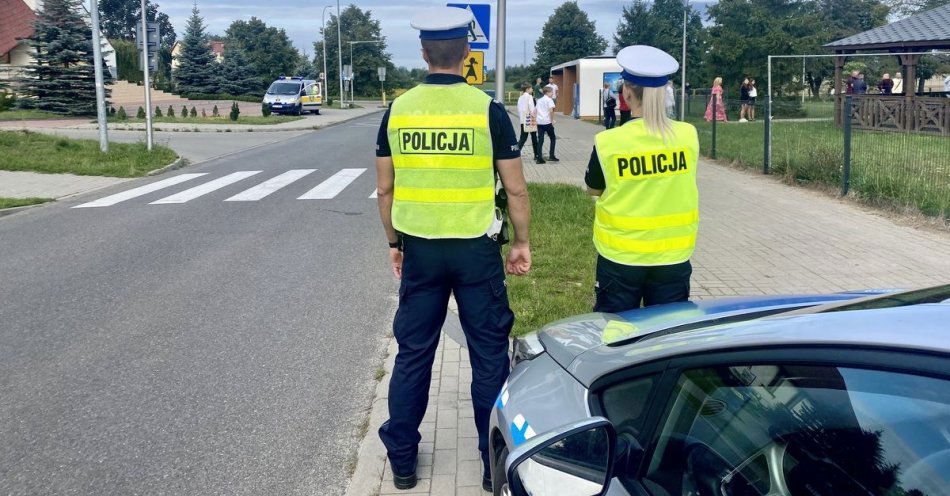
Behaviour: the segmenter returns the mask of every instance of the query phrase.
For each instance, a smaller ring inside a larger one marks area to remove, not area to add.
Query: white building
[[[33,24],[37,17],[36,12],[42,8],[42,0],[0,0],[0,46],[0,78],[10,79],[18,75],[23,66],[33,63],[32,49],[24,39],[33,34]],[[114,51],[111,45],[103,34],[101,38],[103,54],[107,68],[114,77],[116,76],[116,59]],[[89,23],[90,15],[84,4],[80,13]]]
[[[621,67],[617,64],[614,56],[594,56],[575,60],[552,67],[550,71],[552,81],[557,84],[559,89],[556,105],[556,110],[564,114],[586,119],[597,119],[601,112],[600,94],[605,81],[612,82],[620,77]]]

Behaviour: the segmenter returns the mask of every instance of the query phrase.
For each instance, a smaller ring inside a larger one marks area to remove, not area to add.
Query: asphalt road
[[[386,264],[386,250],[374,201],[373,144],[377,114],[152,178],[141,179],[0,219],[0,494],[341,494],[372,395],[393,308],[396,284]],[[205,173],[175,185],[101,207],[71,208],[179,175]],[[291,181],[257,186],[292,169],[318,169]],[[257,200],[223,201],[246,190],[245,199],[271,193]],[[149,204],[172,195],[177,203]],[[316,187],[315,199],[297,199]],[[262,172],[232,176],[241,170]]]

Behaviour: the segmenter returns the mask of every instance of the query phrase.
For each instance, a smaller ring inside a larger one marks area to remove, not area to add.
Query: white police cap
[[[654,47],[643,45],[635,45],[623,48],[616,56],[616,61],[623,68],[622,76],[624,80],[636,85],[644,87],[661,87],[667,83],[670,75],[676,72],[679,68],[679,63],[669,54]]]
[[[411,27],[420,30],[420,38],[424,40],[441,40],[467,37],[474,18],[471,10],[454,7],[434,7],[421,10],[414,15],[411,20]]]

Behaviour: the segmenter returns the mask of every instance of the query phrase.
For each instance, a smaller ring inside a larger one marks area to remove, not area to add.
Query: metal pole
[[[96,0],[90,0],[90,9],[92,28],[92,38],[94,61],[97,116],[99,131],[100,151],[104,153],[108,151],[109,147],[107,129],[107,122],[104,89],[102,56],[100,34],[98,5]]]
[[[351,105],[354,103],[355,79],[355,72],[353,64],[353,51],[354,41],[349,42],[351,63],[350,66],[350,83],[351,97],[350,101]]]
[[[340,1],[337,0],[337,24],[338,46],[338,78],[340,97],[340,107],[343,108],[343,101],[344,97],[343,88],[342,59],[342,49],[341,32]]]
[[[325,15],[327,8],[332,8],[332,5],[326,5],[323,10],[322,20],[323,50],[323,97],[324,103],[328,96],[328,79],[326,49]]]
[[[686,42],[687,38],[686,35],[688,7],[688,0],[684,2],[683,24],[682,45],[681,74],[681,99],[680,120],[685,122],[685,109],[686,87]]]
[[[496,24],[496,79],[495,100],[504,104],[505,74],[506,28],[506,0],[497,0],[497,6],[498,12]]]
[[[852,121],[851,117],[852,99],[852,95],[846,95],[843,112],[843,134],[844,138],[843,151],[843,159],[842,186],[841,195],[845,197],[848,193],[850,184],[851,160],[852,130]]]
[[[146,14],[146,0],[141,0],[141,26],[142,30],[141,37],[143,45],[142,56],[144,83],[145,99],[146,131],[146,136],[147,150],[151,151],[153,147],[152,112],[150,94],[150,75],[148,51],[148,34]]]
[[[771,69],[772,55],[767,57],[768,70],[767,68],[767,91],[765,105],[764,149],[763,171],[764,175],[769,173],[771,158],[771,146],[772,96],[771,92],[772,86],[772,73]]]
[[[805,57],[803,57],[802,60],[802,76],[801,83],[803,87],[802,92],[802,102],[804,105],[805,101],[806,86],[805,83]]]

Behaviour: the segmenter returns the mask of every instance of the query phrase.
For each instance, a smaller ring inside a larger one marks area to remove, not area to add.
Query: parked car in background
[[[305,112],[319,114],[322,106],[322,87],[320,82],[299,77],[288,78],[281,76],[270,85],[265,94],[262,103],[268,106],[272,113],[299,115]]]
[[[489,434],[494,495],[573,496],[620,495],[683,496],[933,496],[950,494],[950,285],[900,292],[865,292],[812,296],[737,298],[663,305],[614,314],[590,314],[552,323],[538,333],[515,340],[512,371],[493,409]]]

